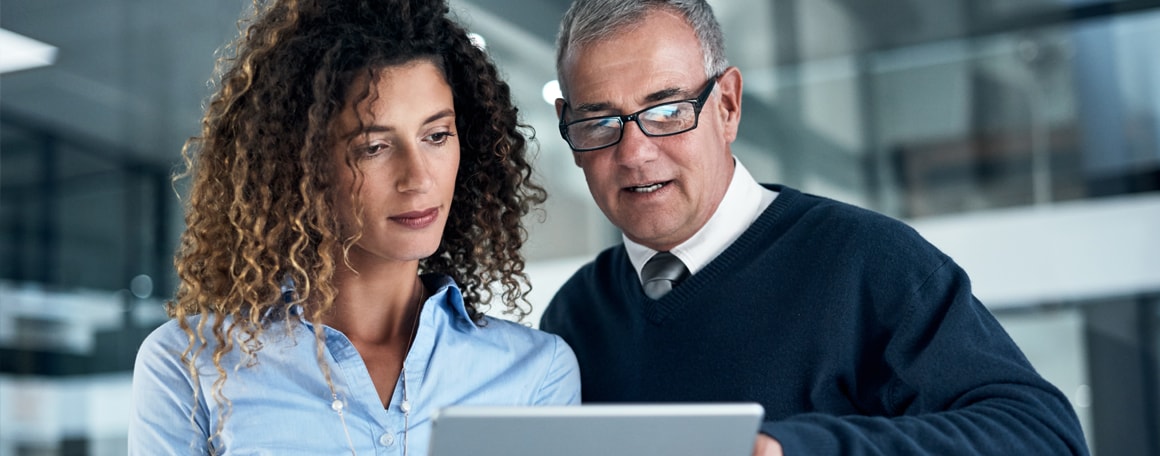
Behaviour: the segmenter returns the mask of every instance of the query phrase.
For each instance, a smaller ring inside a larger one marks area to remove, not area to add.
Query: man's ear
[[[716,111],[720,116],[727,142],[732,143],[737,137],[741,115],[742,89],[743,82],[741,72],[737,67],[731,66],[722,73],[718,80],[718,89],[720,93],[720,102]]]
[[[565,100],[561,98],[557,98],[555,101],[555,108],[558,120],[562,121],[566,104]],[[576,153],[573,153],[574,157],[574,162],[576,166],[580,167],[580,154]]]

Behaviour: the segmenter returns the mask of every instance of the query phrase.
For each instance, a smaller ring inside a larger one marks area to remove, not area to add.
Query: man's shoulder
[[[624,268],[631,268],[623,243],[617,244],[598,253],[594,258],[577,269],[556,292],[546,308],[541,319],[541,328],[548,328],[550,332],[557,332],[559,326],[554,324],[571,319],[570,314],[582,311],[590,305],[597,296],[602,294],[601,287],[617,287]]]
[[[855,245],[875,251],[882,249],[906,251],[914,253],[931,251],[929,243],[912,227],[905,221],[869,208],[827,197],[800,191],[785,186],[764,184],[766,188],[779,192],[777,199],[764,216],[772,218],[776,217],[793,226],[785,229],[807,234],[816,245],[832,240],[838,245]]]
[[[770,208],[776,210],[779,201],[784,210],[799,212],[802,220],[818,223],[835,224],[842,226],[857,226],[863,229],[870,228],[878,228],[892,230],[898,229],[909,230],[909,226],[903,221],[872,209],[825,196],[800,191],[787,186],[771,184],[762,184],[766,188],[779,192],[778,199]]]
[[[606,283],[616,277],[619,270],[628,262],[627,255],[623,244],[617,244],[600,252],[590,261],[581,266],[565,283],[557,294],[557,298],[562,293],[570,290],[574,292],[589,289],[597,284]]]

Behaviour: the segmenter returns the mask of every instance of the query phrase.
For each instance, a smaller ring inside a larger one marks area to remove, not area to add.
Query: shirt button
[[[391,433],[383,433],[379,439],[379,443],[384,446],[392,446],[395,440]]]

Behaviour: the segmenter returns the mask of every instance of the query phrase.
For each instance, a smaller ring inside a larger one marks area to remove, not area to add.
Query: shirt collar
[[[423,281],[425,285],[430,285],[434,290],[428,302],[435,298],[435,302],[451,307],[455,314],[458,316],[457,323],[462,324],[466,324],[468,329],[478,329],[479,327],[471,317],[466,308],[460,289],[453,279],[449,276],[441,274],[427,274],[423,276]]]
[[[724,196],[711,218],[690,238],[672,249],[671,253],[679,258],[689,270],[690,274],[695,274],[740,237],[777,196],[777,192],[762,187],[752,176],[738,159],[734,157],[735,166],[732,178]],[[639,278],[644,265],[657,251],[637,243],[622,235],[629,258]]]

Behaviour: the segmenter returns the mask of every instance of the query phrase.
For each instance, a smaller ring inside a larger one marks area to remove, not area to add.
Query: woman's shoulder
[[[190,335],[181,326],[177,320],[171,319],[157,327],[147,335],[138,348],[135,362],[134,373],[134,378],[157,377],[171,379],[185,375],[185,369],[181,360],[190,347]]]
[[[555,335],[530,327],[526,323],[485,315],[477,325],[479,331],[477,331],[478,336],[494,342],[501,343],[511,350],[518,350],[522,349],[527,351],[554,350],[558,349],[558,345],[563,343],[562,339]]]
[[[167,347],[174,346],[179,344],[183,346],[188,345],[190,334],[183,328],[178,320],[174,319],[170,319],[153,330],[144,340],[142,344],[142,349],[149,347]],[[191,330],[196,329],[200,316],[186,318],[186,323]]]
[[[493,336],[520,337],[536,340],[543,339],[552,335],[532,327],[526,322],[508,319],[485,314],[480,321],[475,325],[485,333],[492,333]]]
[[[184,318],[183,320],[171,319],[160,325],[150,332],[142,342],[139,351],[163,351],[170,352],[174,350],[185,351],[190,345],[191,340],[199,343],[203,342],[211,346],[215,344],[214,329],[216,316],[193,315]],[[227,315],[222,322],[223,326],[228,326],[234,320]]]
[[[487,334],[496,339],[501,339],[505,342],[501,349],[519,364],[533,372],[540,383],[536,390],[536,396],[532,403],[542,405],[580,403],[580,379],[578,362],[573,350],[561,337],[517,322],[488,316],[484,318],[485,324],[478,333]]]

